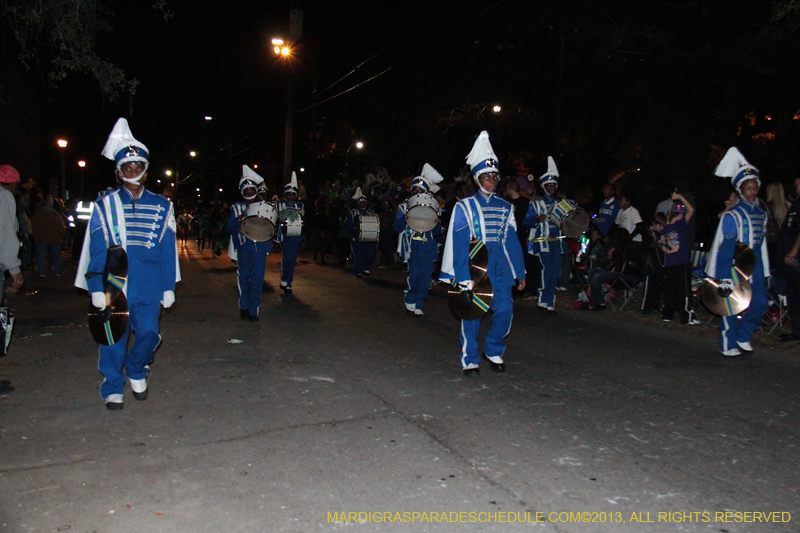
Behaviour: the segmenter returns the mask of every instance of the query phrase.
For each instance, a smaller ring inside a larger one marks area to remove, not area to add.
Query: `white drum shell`
[[[278,221],[278,212],[272,204],[263,201],[249,204],[244,214],[245,218],[241,224],[241,232],[249,239],[256,242],[266,242],[273,238]]]
[[[378,215],[370,214],[358,214],[355,221],[357,231],[356,240],[362,242],[378,242],[380,233],[380,223]]]
[[[439,210],[439,204],[433,195],[426,193],[419,193],[409,198],[407,204],[407,208],[405,216],[407,225],[413,230],[419,232],[424,232],[431,231],[435,227],[439,220],[438,214]]]

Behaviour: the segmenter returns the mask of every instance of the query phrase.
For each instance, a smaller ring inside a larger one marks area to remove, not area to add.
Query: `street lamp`
[[[66,148],[68,144],[67,140],[63,139],[58,139],[57,144],[60,149],[61,155],[61,197],[66,200],[66,175],[65,158],[65,154]]]
[[[289,60],[291,56],[291,47],[280,38],[273,38],[272,42],[275,55],[285,58],[289,72],[288,76],[287,107],[285,118],[285,134],[284,157],[284,165],[283,172],[284,182],[288,181],[291,171],[293,124],[292,110],[293,106],[293,72]]]
[[[86,165],[86,161],[82,160],[81,160],[77,162],[77,163],[80,169],[80,199],[82,200],[83,199],[84,191],[84,174]]]
[[[358,150],[362,149],[364,145],[363,142],[358,141],[356,142],[351,143],[346,152],[346,157],[345,166],[348,167],[349,152],[354,145]]]

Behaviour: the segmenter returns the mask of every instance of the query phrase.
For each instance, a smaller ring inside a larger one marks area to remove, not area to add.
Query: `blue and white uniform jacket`
[[[106,264],[107,249],[112,246],[120,245],[126,250],[128,262],[128,277],[123,288],[130,303],[153,303],[162,301],[164,291],[174,291],[176,283],[180,278],[176,239],[176,224],[172,204],[167,198],[144,189],[140,198],[134,200],[131,193],[123,187],[104,196],[94,203],[79,264],[75,285],[91,292],[103,292],[103,274]]]
[[[237,218],[241,216],[246,216],[247,210],[250,203],[246,202],[239,202],[232,205],[228,221],[227,228],[228,232],[231,236],[231,241],[236,251],[245,248],[256,251],[269,253],[273,251],[273,247],[272,240],[261,242],[256,242],[249,239],[241,232],[241,224]]]
[[[489,257],[488,270],[492,283],[505,283],[513,286],[516,280],[525,278],[524,260],[518,238],[513,205],[493,194],[487,199],[479,192],[473,196],[460,200],[455,206],[448,230],[442,262],[440,280],[450,282],[463,283],[471,280],[469,266],[470,240],[477,238],[483,241],[487,249]]]
[[[283,241],[286,236],[286,224],[288,220],[293,222],[299,220],[304,224],[304,206],[302,202],[298,201],[290,202],[282,201],[276,203],[276,208],[278,212],[280,226],[277,236],[277,240],[279,243]]]
[[[735,250],[735,245],[737,241],[748,245],[762,265],[765,278],[770,276],[770,272],[766,238],[765,239],[768,215],[758,200],[752,205],[740,198],[738,203],[723,214],[717,229],[709,254],[707,262],[706,273],[710,277],[720,279],[737,279],[732,267]]]
[[[523,227],[529,229],[528,253],[537,254],[540,252],[562,252],[562,240],[545,240],[548,239],[558,239],[561,235],[560,227],[552,221],[552,212],[558,200],[546,195],[542,197],[532,200],[525,218],[523,220]],[[541,215],[548,217],[541,223],[537,223],[536,219]],[[541,241],[533,242],[536,239],[542,239]]]
[[[408,206],[407,201],[399,205],[394,224],[394,229],[398,234],[398,246],[397,250],[402,262],[408,262],[411,254],[411,241],[415,240],[430,246],[440,246],[442,239],[442,230],[441,223],[437,222],[436,226],[432,230],[425,232],[418,232],[412,229],[407,225],[406,216]]]

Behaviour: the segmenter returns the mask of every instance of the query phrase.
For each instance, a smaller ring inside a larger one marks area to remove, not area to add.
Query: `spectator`
[[[633,242],[642,242],[642,234],[644,230],[644,226],[643,221],[639,212],[636,208],[632,206],[630,201],[627,195],[621,195],[619,199],[619,205],[620,209],[615,219],[615,224],[628,232]]]
[[[41,206],[33,213],[32,222],[33,231],[36,236],[36,256],[37,272],[40,278],[46,276],[46,267],[45,255],[49,255],[51,266],[55,269],[56,275],[60,277],[64,275],[61,253],[61,246],[65,229],[64,219],[61,214],[54,209],[54,202],[52,196],[48,196],[43,199]]]
[[[664,255],[663,269],[664,283],[664,303],[661,315],[663,321],[670,322],[677,310],[682,324],[694,325],[700,323],[691,317],[690,306],[691,281],[690,250],[688,244],[687,231],[688,225],[694,214],[694,209],[684,196],[678,193],[672,193],[673,202],[666,224],[656,228],[658,232],[657,245]]]
[[[594,226],[599,230],[602,236],[606,236],[614,225],[618,213],[620,209],[618,201],[615,196],[616,189],[613,183],[606,183],[603,187],[603,192],[604,200],[599,206],[597,215],[593,219]]]

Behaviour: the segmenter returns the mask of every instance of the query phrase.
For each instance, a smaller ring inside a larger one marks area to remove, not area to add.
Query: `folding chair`
[[[769,279],[767,293],[769,303],[769,307],[762,318],[762,324],[770,328],[767,335],[769,335],[785,326],[791,325],[788,309],[788,303],[786,289],[786,282],[782,277],[773,275]]]
[[[614,281],[610,283],[614,295],[620,297],[608,300],[609,305],[616,311],[620,311],[632,302],[638,301],[642,303],[644,298],[645,278],[642,267],[642,263],[641,250],[638,245],[632,244],[625,249],[625,254],[623,267]],[[617,300],[616,306],[613,300]]]

